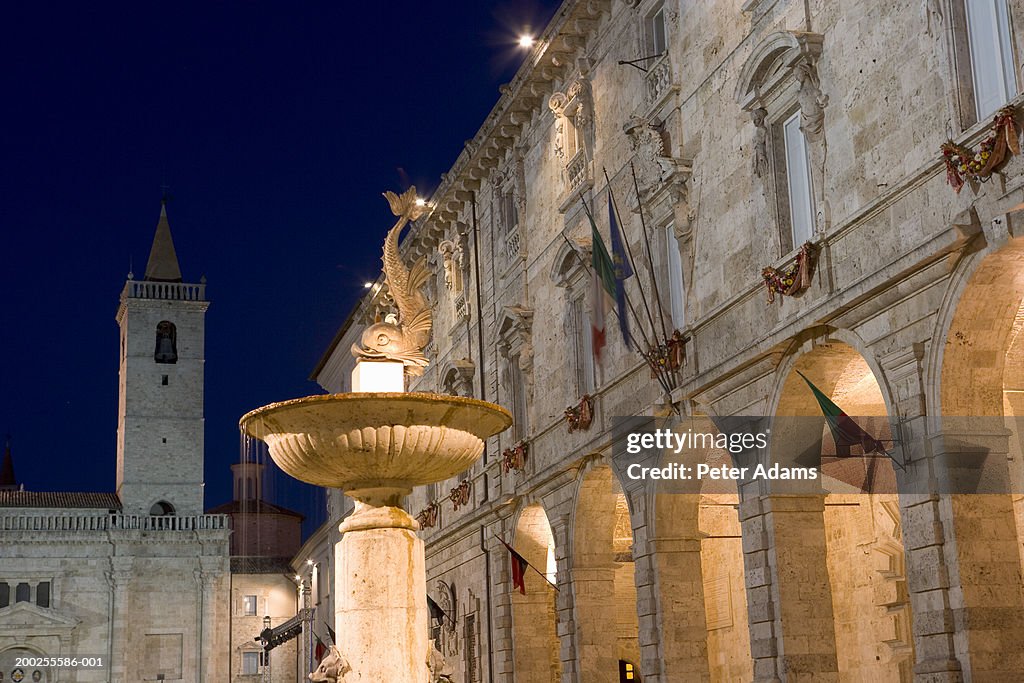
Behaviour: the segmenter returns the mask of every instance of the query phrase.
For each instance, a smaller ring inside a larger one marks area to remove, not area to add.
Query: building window
[[[509,369],[512,398],[513,432],[513,439],[520,440],[526,438],[529,432],[528,415],[526,400],[526,389],[519,354],[509,356]]]
[[[635,666],[630,662],[623,660],[619,660],[619,679],[620,683],[624,683],[639,680],[636,676]]]
[[[50,591],[51,585],[49,581],[39,582],[36,588],[36,605],[42,608],[50,608]]]
[[[159,501],[150,508],[150,516],[166,516],[175,514],[175,509],[173,505],[166,501]]]
[[[595,367],[593,353],[593,340],[591,324],[591,313],[584,296],[573,300],[571,312],[573,325],[577,391],[579,396],[593,392],[595,387]],[[608,320],[606,318],[606,333]]]
[[[501,202],[501,211],[502,221],[506,234],[518,228],[518,211],[516,205],[515,193],[510,189],[502,193]]]
[[[1006,0],[964,0],[965,15],[969,48],[976,120],[982,120],[991,115],[1015,95],[1017,88],[1015,74],[1009,15]]]
[[[663,55],[667,49],[664,6],[660,4],[647,15],[644,22],[644,39],[646,52],[644,56],[650,57]]]
[[[30,595],[31,589],[29,584],[25,582],[22,582],[17,584],[15,591],[15,602],[30,602]]]
[[[174,364],[177,360],[176,335],[176,326],[172,323],[168,321],[161,321],[157,326],[154,359],[156,363]]]
[[[10,585],[5,582],[0,584],[0,608],[6,607],[10,605]]]
[[[242,675],[254,675],[259,673],[260,652],[242,652]]]
[[[257,595],[245,595],[243,598],[243,616],[256,616],[257,612]]]
[[[782,239],[784,252],[789,252],[812,239],[814,230],[814,210],[812,184],[806,140],[800,128],[801,123],[800,112],[796,111],[779,126],[782,149],[782,153],[777,155],[777,167],[785,177],[786,192],[784,196],[780,193],[780,216],[788,219],[788,235],[783,231]],[[781,199],[786,199],[784,206]]]
[[[161,385],[164,386],[168,386],[169,382],[169,376],[167,375],[162,375],[161,380]]]
[[[472,613],[465,616],[465,651],[466,679],[467,683],[478,683],[480,679],[478,649],[477,622],[477,613]]]
[[[675,236],[674,226],[670,224],[664,231],[664,238],[666,257],[667,280],[669,284],[669,306],[672,329],[682,331],[686,325],[686,298],[685,283],[679,243]]]

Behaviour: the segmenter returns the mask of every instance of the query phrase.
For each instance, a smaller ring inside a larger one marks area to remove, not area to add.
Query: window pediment
[[[28,635],[59,635],[68,633],[77,627],[80,622],[75,616],[53,608],[41,608],[30,602],[19,602],[0,610],[0,633],[11,632]]]

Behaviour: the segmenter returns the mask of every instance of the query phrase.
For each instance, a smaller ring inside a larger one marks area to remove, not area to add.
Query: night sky
[[[173,3],[18,3],[6,5],[0,35],[2,97],[0,187],[0,433],[10,432],[17,477],[30,490],[111,491],[115,486],[118,331],[114,316],[129,267],[141,279],[159,212],[162,185],[170,186],[169,218],[185,282],[207,276],[206,377],[206,504],[211,507],[231,498],[229,465],[239,459],[237,420],[243,413],[269,402],[321,392],[307,377],[355,301],[379,270],[379,248],[392,219],[381,191],[415,184],[422,194],[430,193],[498,99],[498,84],[510,81],[525,55],[514,43],[525,26],[538,32],[558,7],[556,0],[470,0],[462,2],[312,3],[221,2]],[[284,482],[282,474],[273,494],[278,503],[309,512],[320,498]]]

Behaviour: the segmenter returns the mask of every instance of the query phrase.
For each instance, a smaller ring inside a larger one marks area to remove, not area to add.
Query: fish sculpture
[[[389,191],[384,194],[397,221],[387,234],[383,249],[383,270],[388,291],[398,310],[398,317],[389,315],[384,322],[377,321],[364,330],[359,344],[353,344],[352,352],[355,357],[371,360],[391,360],[403,362],[408,375],[421,375],[428,362],[423,350],[429,339],[432,326],[431,309],[421,289],[430,274],[425,258],[421,258],[411,269],[407,268],[399,253],[399,236],[409,222],[417,219],[427,210],[425,204],[417,199],[415,187],[411,187],[400,195]]]

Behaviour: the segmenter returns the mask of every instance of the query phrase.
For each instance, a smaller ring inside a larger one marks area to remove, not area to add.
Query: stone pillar
[[[572,586],[575,608],[577,667],[573,680],[588,683],[618,683],[617,630],[616,611],[628,606],[615,604],[615,567],[611,564],[602,567],[594,566],[586,567],[574,566],[572,573]],[[570,671],[570,666],[576,663],[563,661],[563,676]]]
[[[110,629],[110,677],[111,683],[127,683],[128,679],[127,662],[128,654],[132,651],[129,642],[130,634],[127,628],[128,602],[130,594],[129,587],[133,561],[131,557],[114,556],[110,558],[111,570],[107,573],[108,585],[110,585],[112,609]]]
[[[335,630],[340,641],[339,650],[348,661],[356,677],[364,681],[386,681],[390,683],[423,683],[428,677],[426,662],[428,646],[424,546],[416,534],[418,523],[397,505],[403,492],[383,491],[353,491],[349,494],[357,500],[355,512],[339,525],[343,540],[335,547],[336,583]]]
[[[670,683],[677,680],[700,682],[710,680],[700,546],[697,525],[697,506],[700,494],[662,492],[637,487],[626,491],[631,503],[634,549],[634,577],[637,591],[638,633],[641,656],[640,673],[644,681],[655,683]],[[648,520],[658,517],[653,533]]]
[[[755,681],[769,683],[829,682],[839,681],[830,585],[828,576],[824,522],[824,497],[820,495],[789,495],[776,494],[751,497],[740,503],[750,636]]]
[[[964,680],[1024,680],[1024,653],[1019,645],[1024,639],[1024,605],[1018,536],[1007,464],[1008,438],[1000,418],[966,418],[966,427],[977,425],[972,431],[965,431],[956,418],[944,418],[942,432],[932,438],[932,456],[943,462],[940,470],[949,474],[949,493],[942,492],[937,501],[944,537],[943,553],[949,576],[949,605],[951,609],[954,650],[963,670]],[[982,482],[977,493],[967,492],[976,477]],[[969,479],[961,474],[969,471]]]
[[[489,662],[494,668],[494,680],[506,683],[514,683],[514,649],[512,637],[512,604],[510,592],[511,586],[508,568],[507,551],[495,535],[505,537],[500,526],[494,531],[488,529],[485,534],[491,573],[491,603],[493,613],[486,617],[492,621],[494,654],[489,658]]]

